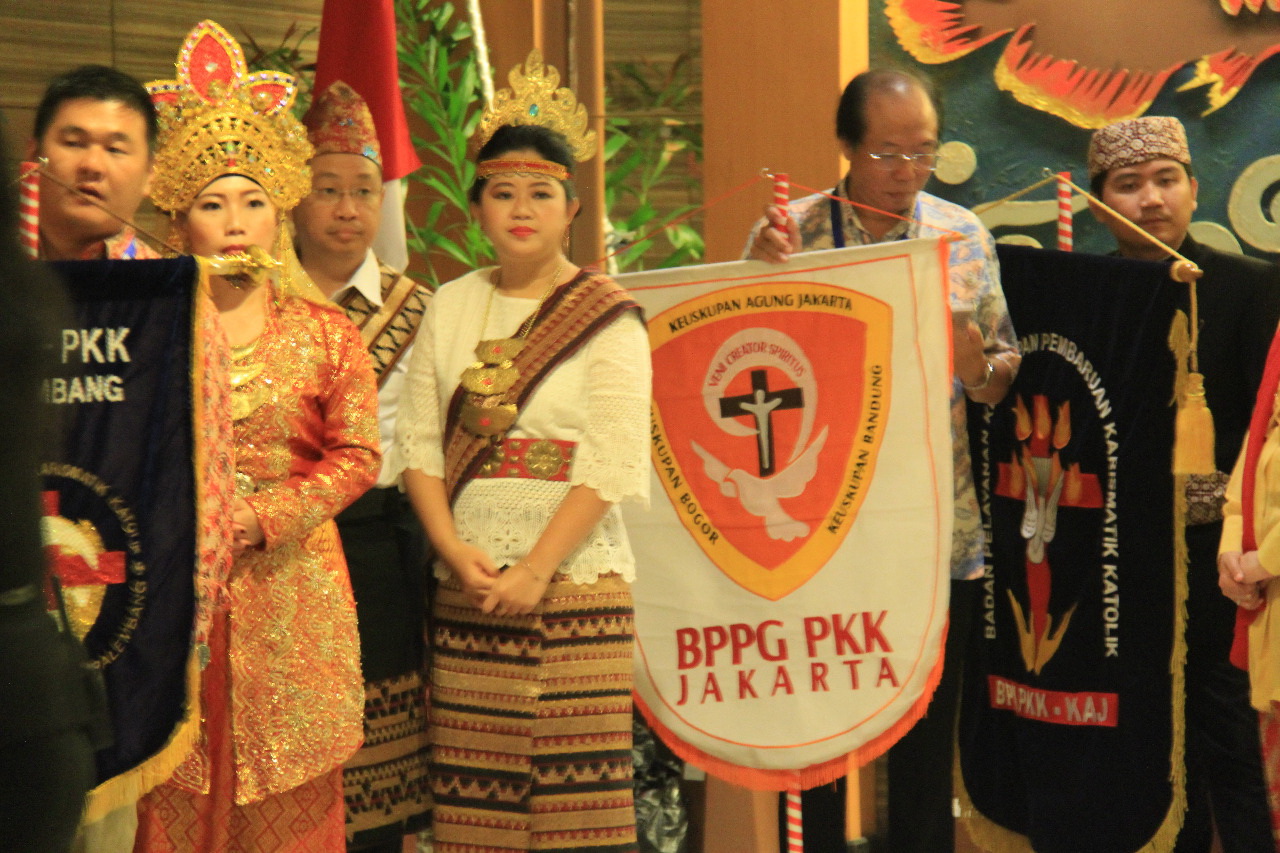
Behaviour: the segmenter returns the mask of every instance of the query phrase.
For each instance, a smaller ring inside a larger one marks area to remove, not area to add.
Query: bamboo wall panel
[[[682,53],[696,53],[700,39],[699,0],[605,0],[606,62],[648,60],[669,63]]]
[[[31,132],[35,107],[50,77],[81,64],[94,63],[116,66],[144,81],[172,76],[175,57],[183,37],[200,19],[211,18],[226,27],[238,39],[243,39],[246,27],[263,47],[275,47],[294,21],[304,32],[318,27],[323,0],[272,0],[268,3],[238,0],[59,0],[1,0],[0,11],[0,106],[5,118],[5,135],[10,156],[20,155]],[[303,52],[313,59],[318,35],[314,33],[302,43]]]
[[[33,123],[36,104],[54,70],[86,63],[110,64],[112,60],[110,5],[96,0],[65,0],[54,8],[51,3],[37,0],[6,0],[0,6],[0,104],[5,120],[3,131],[8,148],[5,152],[11,159],[21,154]]]
[[[0,0],[0,108],[6,121],[4,131],[10,159],[22,154],[33,126],[35,106],[50,77],[82,63],[100,63],[117,67],[143,81],[173,76],[172,64],[183,35],[198,21],[208,16],[222,24],[238,39],[244,40],[246,28],[263,48],[276,47],[294,22],[303,32],[318,28],[322,0],[31,0]],[[694,93],[677,118],[700,122],[700,0],[604,0],[605,62],[638,62],[644,60],[666,67],[683,53],[694,58]],[[662,211],[699,201],[696,187],[692,192],[681,178],[697,173],[697,165],[682,156],[667,172],[671,178],[655,189],[651,200]],[[313,59],[319,30],[302,42],[303,53]],[[552,11],[558,11],[558,2],[551,0]]]
[[[631,112],[612,101],[608,107],[612,115],[626,115],[633,119],[660,122],[669,118],[695,124],[700,135],[702,106],[701,91],[701,0],[604,0],[604,59],[607,66],[617,63],[648,63],[666,69],[682,55],[690,58],[692,65],[688,76],[693,88],[691,96],[677,111],[641,107]],[[663,178],[651,192],[650,201],[656,210],[663,213],[702,201],[700,164],[684,152],[676,156]],[[669,247],[660,238],[656,247],[646,254],[646,267],[652,267],[670,252]],[[622,201],[611,218],[622,221],[633,206]],[[701,231],[702,215],[697,215],[689,224]]]
[[[173,61],[183,35],[200,20],[211,17],[244,44],[246,30],[264,49],[278,45],[291,24],[297,23],[302,31],[315,30],[303,43],[303,52],[313,58],[316,49],[322,0],[273,0],[269,3],[211,1],[207,0],[166,0],[162,4],[150,0],[116,0],[114,5],[117,11],[115,26],[118,67],[142,80],[173,77]]]

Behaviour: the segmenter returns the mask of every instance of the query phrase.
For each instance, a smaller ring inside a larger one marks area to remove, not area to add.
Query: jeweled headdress
[[[317,156],[329,153],[349,153],[363,156],[382,167],[382,157],[375,125],[367,103],[351,86],[341,81],[336,81],[316,97],[302,119]]]
[[[499,128],[508,125],[532,125],[546,127],[564,135],[576,160],[582,162],[596,154],[597,138],[595,131],[587,129],[589,119],[586,107],[578,102],[576,95],[568,87],[559,87],[560,75],[556,68],[544,64],[540,51],[534,47],[523,65],[514,66],[507,76],[512,88],[499,90],[483,115],[475,136],[476,149],[482,148]]]
[[[187,35],[176,60],[177,80],[152,81],[146,87],[157,107],[160,126],[151,196],[156,205],[166,211],[188,210],[197,194],[214,179],[231,174],[244,175],[261,185],[281,212],[291,209],[310,192],[311,178],[308,163],[313,151],[304,129],[289,110],[297,93],[293,76],[266,70],[249,74],[241,48],[234,38],[216,22],[205,20]]]

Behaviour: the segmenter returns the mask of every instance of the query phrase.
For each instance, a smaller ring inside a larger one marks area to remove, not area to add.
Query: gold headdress
[[[297,93],[293,76],[271,70],[249,74],[241,47],[232,36],[217,23],[207,20],[197,25],[186,37],[176,60],[177,80],[152,81],[146,87],[156,105],[160,124],[151,197],[156,206],[171,212],[189,209],[196,195],[213,180],[229,174],[243,175],[263,186],[280,212],[291,209],[310,192],[309,160],[313,152],[304,129],[289,110]]]
[[[578,102],[576,95],[567,87],[559,87],[560,75],[556,68],[544,64],[540,50],[531,50],[524,64],[513,67],[507,76],[512,88],[500,90],[484,113],[475,136],[476,149],[482,148],[501,127],[509,125],[530,125],[544,127],[558,132],[566,138],[575,159],[581,163],[596,154],[597,138],[595,131],[587,129],[589,118],[586,107]],[[558,164],[525,158],[520,160],[493,160],[481,162],[477,170],[477,177],[481,178],[501,172],[544,174],[563,180],[568,178],[567,170]]]

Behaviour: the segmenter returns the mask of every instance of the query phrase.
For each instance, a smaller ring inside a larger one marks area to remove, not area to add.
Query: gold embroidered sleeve
[[[216,307],[203,291],[194,296],[195,326],[199,352],[192,371],[199,384],[198,396],[195,400],[199,521],[196,576],[197,606],[195,637],[198,642],[207,642],[213,610],[225,603],[225,586],[232,562],[231,541],[233,501],[235,497],[234,444],[230,398],[229,369],[229,349]]]
[[[288,478],[245,498],[256,513],[264,535],[264,546],[270,548],[280,542],[302,538],[314,527],[332,518],[375,483],[381,461],[377,420],[377,390],[370,359],[356,329],[344,317],[328,314],[320,319],[319,328],[325,339],[325,363],[318,366],[317,375],[319,405],[313,417],[320,419],[315,431],[320,437],[313,459],[296,458]]]

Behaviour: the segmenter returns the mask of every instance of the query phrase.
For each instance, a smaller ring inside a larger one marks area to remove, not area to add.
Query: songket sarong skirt
[[[430,717],[435,848],[437,853],[589,850],[595,853],[636,850],[631,761],[633,613],[629,585],[615,575],[607,575],[586,586],[556,578],[535,613],[519,617],[486,616],[470,603],[453,580],[443,581],[436,595]]]
[[[203,673],[201,692],[206,725],[210,788],[209,794],[198,794],[170,782],[161,785],[139,800],[139,824],[133,853],[342,853],[346,850],[341,767],[336,768],[296,787],[249,804],[237,805],[234,801],[235,754],[231,729],[227,653],[227,619],[225,611],[215,615],[210,634],[211,661]]]

